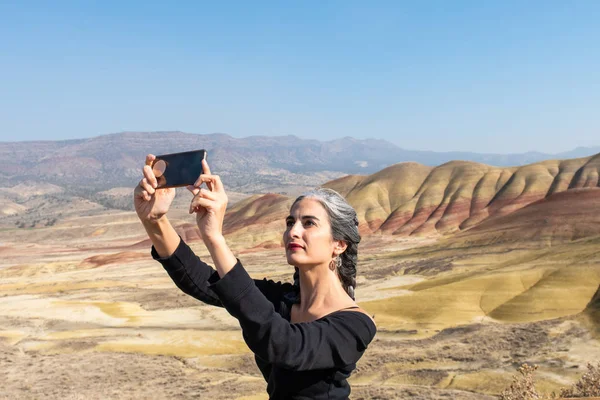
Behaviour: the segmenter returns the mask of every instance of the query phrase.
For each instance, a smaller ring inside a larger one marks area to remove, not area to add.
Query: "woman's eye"
[[[294,222],[290,220],[287,220],[286,222],[286,226],[289,227],[293,226]]]
[[[304,223],[305,226],[312,226],[316,224],[311,220],[306,220]]]

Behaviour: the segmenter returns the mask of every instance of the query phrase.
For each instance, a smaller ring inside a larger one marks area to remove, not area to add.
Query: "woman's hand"
[[[193,186],[187,188],[195,195],[190,205],[190,213],[195,212],[198,227],[202,238],[205,243],[219,240],[223,237],[222,230],[224,217],[227,206],[228,199],[221,181],[220,177],[216,175],[211,175],[209,167],[205,159],[202,162],[204,174],[200,176]],[[207,188],[200,188],[202,183],[206,183]]]
[[[157,180],[151,166],[156,157],[152,154],[146,155],[146,162],[143,171],[144,178],[139,182],[134,191],[134,205],[137,214],[142,223],[149,222],[153,223],[157,221],[166,214],[175,196],[175,188],[161,189],[156,190]]]

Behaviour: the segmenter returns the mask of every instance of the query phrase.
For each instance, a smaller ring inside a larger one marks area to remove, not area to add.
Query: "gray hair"
[[[358,246],[361,239],[358,229],[358,220],[356,212],[353,208],[339,193],[334,190],[326,188],[317,188],[301,195],[295,200],[291,207],[303,199],[308,198],[317,200],[325,209],[329,217],[333,239],[344,241],[347,245],[346,250],[340,255],[337,264],[337,273],[344,289],[353,300],[355,299],[356,273]],[[299,286],[299,274],[297,268],[294,277],[294,284]]]

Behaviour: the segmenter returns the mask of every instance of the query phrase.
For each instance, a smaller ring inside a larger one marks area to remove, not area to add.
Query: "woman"
[[[359,240],[356,213],[341,196],[332,190],[320,189],[298,198],[291,207],[283,237],[288,263],[296,268],[294,285],[266,280],[252,280],[228,247],[222,233],[223,220],[227,204],[227,197],[219,177],[211,174],[207,162],[203,161],[204,173],[189,190],[194,194],[189,213],[195,213],[200,234],[212,257],[216,270],[201,261],[179,237],[165,216],[175,195],[174,189],[156,189],[156,179],[150,166],[155,157],[148,154],[143,171],[144,177],[135,189],[134,198],[136,211],[153,244],[152,256],[162,264],[178,287],[186,293],[208,304],[225,307],[230,314],[239,320],[244,339],[255,355],[255,360],[266,381],[270,399],[347,399],[351,391],[347,379],[376,333],[376,326],[370,316],[354,302],[357,247]]]

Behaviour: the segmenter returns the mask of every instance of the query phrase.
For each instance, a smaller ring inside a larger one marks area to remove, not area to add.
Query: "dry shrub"
[[[600,362],[595,366],[588,364],[587,367],[588,371],[580,378],[581,379],[568,389],[562,389],[559,396],[564,398],[583,397],[591,397],[600,396]]]
[[[545,399],[568,398],[580,398],[600,396],[600,362],[595,366],[588,364],[587,367],[588,371],[582,376],[578,382],[566,389],[562,389],[559,395],[553,393],[549,396],[545,396],[540,394],[535,387],[535,382],[534,373],[538,367],[524,364],[518,369],[519,374],[514,377],[510,387],[504,390],[500,396],[500,400],[524,400]]]
[[[535,387],[535,381],[533,373],[537,370],[537,366],[531,366],[527,364],[524,364],[519,367],[518,371],[521,375],[516,375],[513,379],[513,381],[510,386],[501,393],[500,400],[524,400],[541,399],[543,398],[537,391]]]

